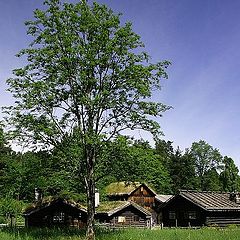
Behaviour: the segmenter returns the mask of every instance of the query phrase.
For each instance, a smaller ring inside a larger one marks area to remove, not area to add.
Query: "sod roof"
[[[102,202],[97,209],[96,208],[97,213],[103,213],[108,215],[109,216],[110,216],[130,206],[132,206],[136,209],[141,212],[145,215],[147,216],[151,216],[151,213],[147,210],[139,205],[131,201],[110,201],[106,202]]]
[[[63,203],[75,208],[79,210],[81,210],[85,212],[87,211],[86,207],[82,205],[79,203],[77,203],[72,200],[68,200],[60,198],[50,197],[46,197],[48,198],[44,198],[42,201],[35,203],[32,204],[27,207],[26,208],[23,214],[24,215],[29,215],[40,210],[51,206],[57,202],[63,202]]]
[[[152,193],[154,195],[156,195],[156,193],[148,186],[144,183],[136,182],[125,182],[121,181],[123,182],[117,182],[109,184],[106,188],[106,193],[109,195],[130,195],[139,187],[143,185],[147,187]]]
[[[100,213],[106,213],[113,210],[114,209],[119,207],[126,203],[128,201],[103,201],[105,202],[100,202],[99,206],[96,209],[97,212]]]

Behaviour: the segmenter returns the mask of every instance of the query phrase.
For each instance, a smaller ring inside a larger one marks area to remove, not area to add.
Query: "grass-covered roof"
[[[106,193],[109,195],[128,195],[132,192],[138,187],[142,184],[138,182],[116,182],[109,184],[106,188]]]
[[[103,201],[105,202],[101,202],[99,206],[96,209],[97,212],[100,213],[106,213],[113,210],[113,209],[118,208],[127,203],[127,201]]]
[[[102,202],[96,210],[98,214],[99,213],[102,214],[100,213],[108,214],[108,216],[110,216],[125,208],[129,206],[132,206],[139,211],[146,215],[151,216],[151,214],[150,212],[139,205],[131,201],[104,201],[106,202]]]
[[[49,196],[49,197],[44,198],[40,201],[29,205],[30,206],[27,206],[24,212],[24,215],[27,215],[31,213],[47,207],[52,205],[53,204],[58,201],[60,201],[64,202],[64,203],[72,206],[73,207],[80,209],[84,211],[86,211],[86,207],[81,204],[74,201],[70,199],[64,199],[57,197],[53,196]]]

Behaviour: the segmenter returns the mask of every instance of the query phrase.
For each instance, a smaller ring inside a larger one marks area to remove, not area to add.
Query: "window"
[[[196,219],[197,218],[196,215],[196,211],[189,211],[188,214],[188,219]]]
[[[119,216],[118,219],[118,223],[125,223],[126,221],[126,220],[125,216]]]
[[[169,211],[169,219],[176,219],[176,215],[175,211]]]
[[[55,213],[55,215],[53,217],[53,222],[56,223],[63,223],[64,221],[65,216],[64,212],[59,212]]]
[[[135,215],[133,217],[133,221],[135,222],[139,222],[140,218],[139,216]]]

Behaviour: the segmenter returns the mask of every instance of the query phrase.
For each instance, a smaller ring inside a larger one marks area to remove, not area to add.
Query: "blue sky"
[[[169,111],[159,120],[166,139],[174,142],[174,147],[179,146],[183,150],[188,147],[195,141],[204,140],[214,147],[218,148],[222,154],[231,156],[240,167],[240,110],[239,106],[240,100],[240,1],[236,0],[180,0],[100,0],[99,2],[106,4],[116,12],[123,12],[122,21],[132,21],[134,30],[141,36],[153,61],[168,59],[173,63],[168,71],[170,80],[164,80],[162,84],[162,91],[154,94],[154,100],[163,102],[172,106],[174,108]],[[11,96],[6,90],[5,80],[11,76],[11,70],[22,65],[23,61],[14,56],[19,50],[27,46],[29,42],[23,22],[32,18],[32,13],[35,8],[42,8],[42,0],[0,0],[0,107],[13,103]],[[0,120],[2,115],[0,111]]]

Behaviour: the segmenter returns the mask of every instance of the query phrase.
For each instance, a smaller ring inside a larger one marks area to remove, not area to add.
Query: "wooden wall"
[[[210,211],[204,210],[196,205],[180,196],[176,196],[174,199],[169,202],[166,206],[162,208],[162,221],[164,226],[173,227],[177,226],[182,227],[199,226],[208,225],[225,226],[231,224],[235,224],[240,225],[240,211],[233,211],[223,210],[219,209],[219,211]],[[172,212],[172,218],[175,212],[175,219],[169,219]]]
[[[162,207],[162,216],[161,216],[164,226],[171,227],[176,227],[180,226],[181,227],[200,226],[204,225],[206,221],[206,212],[197,206],[190,202],[179,196],[176,196],[173,200],[168,203],[163,209]]]
[[[153,209],[151,208],[155,207],[155,195],[145,186],[143,185],[139,187],[129,196],[128,200],[131,200],[136,203],[148,209]]]
[[[145,228],[150,227],[151,223],[151,217],[146,215],[132,206],[129,206],[124,209],[116,213],[109,217],[101,215],[103,216],[100,216],[99,214],[98,219],[100,223],[103,223],[108,224],[112,227],[118,228],[125,227],[140,227]]]
[[[26,226],[30,227],[31,226],[41,227],[62,226],[72,226],[81,228],[86,226],[87,216],[86,212],[82,211],[79,209],[65,204],[61,202],[56,202],[56,203],[33,213],[27,216],[25,216],[25,220]]]

